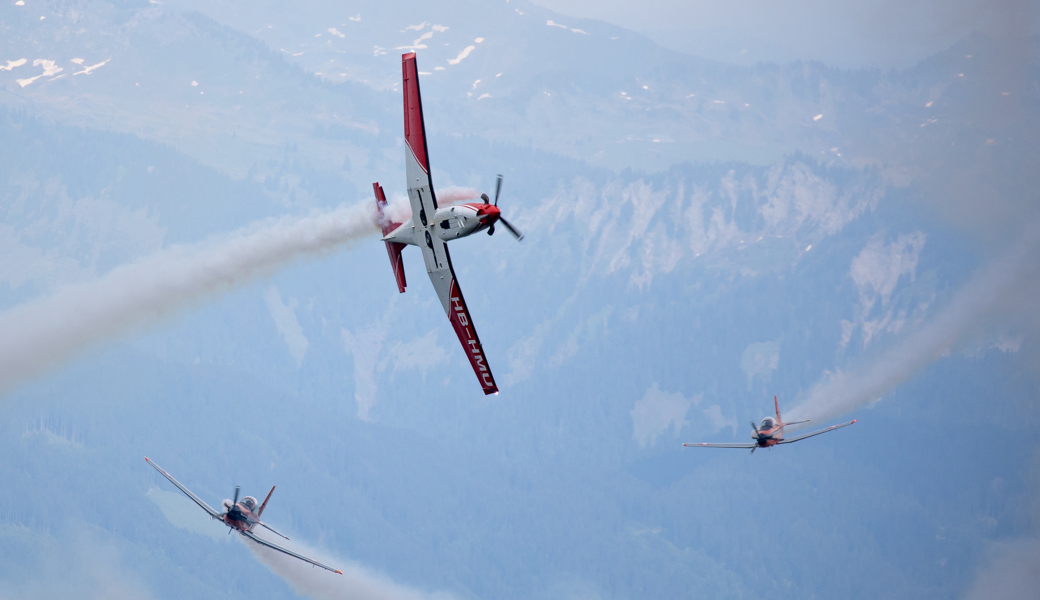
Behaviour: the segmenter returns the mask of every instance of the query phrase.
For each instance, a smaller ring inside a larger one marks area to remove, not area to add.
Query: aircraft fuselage
[[[253,530],[260,521],[258,517],[250,510],[241,503],[237,503],[232,506],[230,501],[225,500],[224,505],[226,511],[221,520],[229,527],[236,530],[244,532]]]
[[[783,430],[784,424],[778,420],[773,420],[772,417],[764,417],[757,430],[751,433],[751,437],[756,441],[758,447],[763,448],[774,446],[783,440]]]

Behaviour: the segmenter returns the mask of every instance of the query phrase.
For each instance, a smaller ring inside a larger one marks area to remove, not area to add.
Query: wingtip
[[[858,420],[859,419],[855,419],[849,424],[853,424],[857,422]]]
[[[150,462],[150,461],[149,457],[146,456],[145,458],[146,462]]]
[[[342,571],[338,570],[335,570],[335,573],[343,575]]]

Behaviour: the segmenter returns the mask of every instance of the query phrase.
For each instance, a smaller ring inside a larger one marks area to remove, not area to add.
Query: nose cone
[[[499,219],[501,215],[500,209],[496,206],[492,205],[488,205],[481,208],[481,220],[482,224],[489,225],[493,223]]]

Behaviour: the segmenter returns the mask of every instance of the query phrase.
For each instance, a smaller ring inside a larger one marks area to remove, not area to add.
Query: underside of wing
[[[242,531],[241,533],[253,541],[259,544],[301,560],[311,564],[338,574],[342,574],[342,571],[337,570],[311,559],[291,551],[278,545],[263,539],[249,531]]]
[[[413,223],[424,228],[430,223],[437,208],[430,171],[415,52],[402,55],[402,79],[404,106],[404,132],[406,144],[406,176],[409,199],[413,213]]]
[[[446,311],[447,315],[486,396],[487,395],[499,392],[465,301],[450,264],[449,258],[448,269],[440,271],[430,271],[431,280]],[[443,245],[443,251],[447,253],[447,248]]]
[[[857,421],[855,420],[849,422],[836,425],[830,427],[815,431],[779,441],[778,443],[782,444],[791,443],[828,432],[853,424]]]
[[[163,469],[146,457],[146,461],[154,468],[198,505],[206,511],[212,518],[218,518],[222,515],[216,511],[181,484]]]
[[[702,447],[725,448],[740,448],[744,449],[757,447],[757,444],[753,443],[745,443],[741,444],[735,443],[684,443],[683,447]]]

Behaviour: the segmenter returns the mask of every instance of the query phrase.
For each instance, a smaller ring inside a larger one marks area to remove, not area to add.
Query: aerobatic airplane
[[[147,457],[146,461],[198,505],[209,514],[211,518],[222,521],[226,526],[259,544],[291,556],[327,570],[340,574],[342,572],[291,551],[261,538],[252,532],[258,524],[286,540],[290,539],[259,520],[275,488],[274,485],[261,505],[257,509],[257,502],[255,498],[247,495],[240,503],[238,499],[240,487],[236,486],[233,500],[223,500],[224,513],[219,513],[208,505]]]
[[[494,203],[483,193],[480,201],[452,206],[439,206],[434,192],[429,163],[415,52],[402,55],[406,178],[412,217],[407,223],[394,223],[384,212],[387,202],[382,188],[377,181],[373,187],[381,219],[383,236],[400,293],[405,293],[406,282],[401,251],[407,244],[421,248],[428,273],[444,309],[467,355],[485,394],[497,393],[498,389],[453,270],[446,242],[486,230],[491,236],[499,222],[519,240],[524,236],[503,217],[497,204],[502,182],[501,174],[497,178]]]
[[[758,427],[752,420],[751,425],[754,431],[751,436],[755,441],[751,443],[740,444],[736,443],[684,443],[683,447],[746,448],[750,448],[752,455],[757,448],[768,448],[780,444],[792,443],[853,424],[856,420],[785,439],[783,432],[785,426],[810,422],[808,420],[785,423],[781,420],[777,397],[773,396],[776,413],[775,419],[771,417],[764,417]]]

